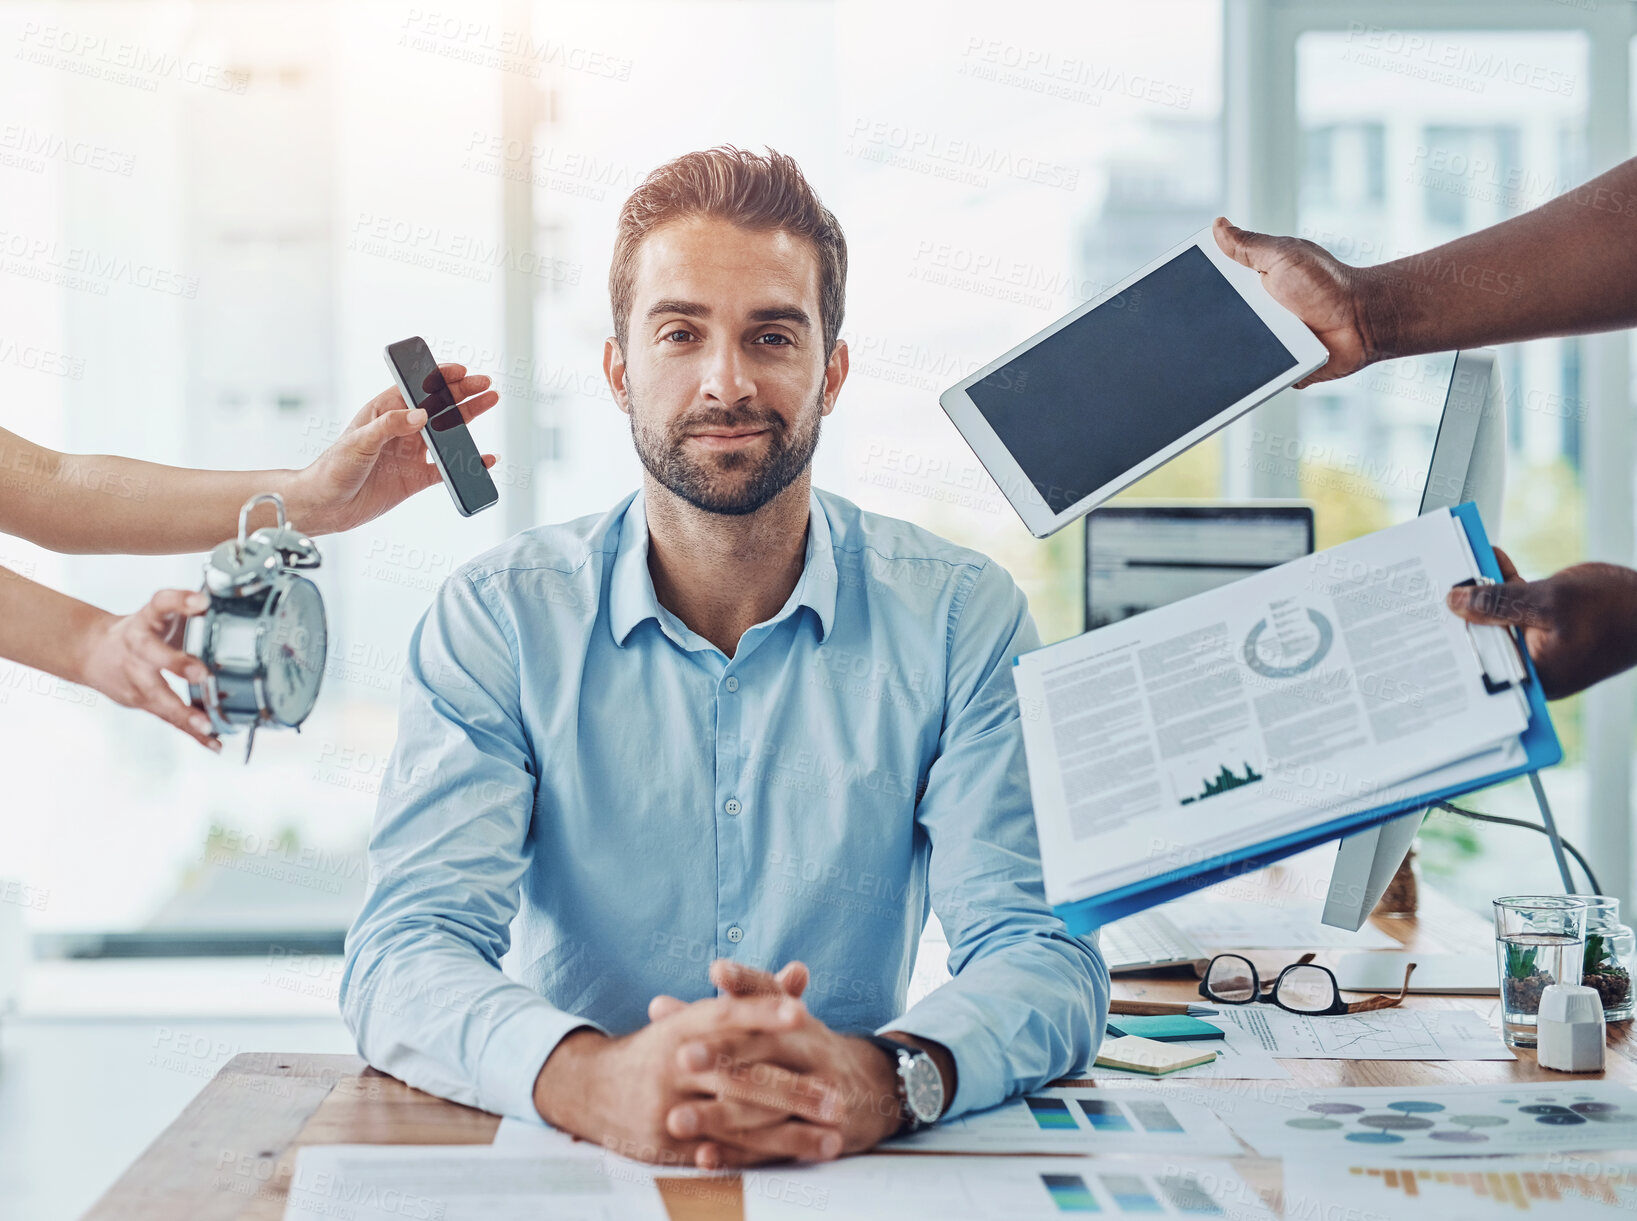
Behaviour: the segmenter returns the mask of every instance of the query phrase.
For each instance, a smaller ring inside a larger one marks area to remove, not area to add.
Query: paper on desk
[[[402,1221],[406,1218],[436,1218],[440,1221],[535,1221],[548,1216],[554,1221],[668,1221],[668,1212],[651,1175],[622,1167],[615,1174],[597,1161],[582,1157],[554,1157],[477,1145],[447,1146],[334,1145],[301,1147],[290,1183],[285,1221],[336,1221]]]
[[[668,1178],[709,1177],[732,1175],[735,1171],[713,1171],[685,1165],[651,1163],[624,1156],[594,1142],[578,1139],[567,1133],[543,1123],[515,1117],[503,1117],[490,1147],[516,1153],[585,1158],[614,1167],[622,1166]]]
[[[1253,902],[1228,902],[1192,898],[1173,902],[1156,909],[1201,945],[1220,951],[1275,948],[1316,949],[1333,947],[1359,949],[1400,949],[1401,943],[1367,923],[1355,933],[1320,923],[1318,906],[1310,902],[1299,908],[1281,908]]]
[[[1464,530],[1448,512],[1422,517],[1020,657],[1014,675],[1020,699],[1043,713],[1023,721],[1047,898],[1054,905],[1074,902],[1330,821],[1351,804],[1381,805],[1421,790],[1395,788],[1414,777],[1463,762],[1522,733],[1529,709],[1518,690],[1488,695],[1473,637],[1501,629],[1469,628],[1443,605],[1444,591],[1478,571]]]
[[[1170,1046],[1180,1049],[1217,1052],[1216,1061],[1164,1074],[1164,1080],[1193,1079],[1240,1080],[1287,1080],[1292,1076],[1265,1046],[1262,1038],[1254,1031],[1243,1029],[1230,1022],[1219,1022],[1216,1017],[1204,1019],[1223,1030],[1223,1038],[1219,1040],[1173,1042]],[[1153,1081],[1153,1075],[1097,1066],[1086,1074],[1098,1080],[1123,1078],[1132,1080]]]
[[[1220,1007],[1217,1015],[1208,1020],[1226,1030],[1235,1030],[1252,1039],[1270,1055],[1287,1059],[1399,1060],[1511,1060],[1516,1058],[1496,1031],[1470,1009],[1391,1009],[1359,1014],[1310,1017],[1289,1013],[1270,1004]]]
[[[813,1217],[835,1217],[853,1221],[1060,1221],[1066,1213],[1107,1217],[1215,1217],[1230,1221],[1273,1221],[1272,1215],[1228,1163],[1188,1157],[1120,1160],[1067,1157],[866,1156],[819,1165],[769,1168],[744,1172],[745,1221],[813,1221]]]
[[[1561,1153],[1566,1151],[1630,1149],[1637,1134],[1637,1092],[1608,1081],[1565,1078],[1561,1081],[1522,1082],[1496,1086],[1462,1085],[1311,1089],[1283,1089],[1256,1094],[1230,1090],[1192,1092],[1262,1156],[1292,1159],[1328,1159],[1334,1163],[1365,1157],[1399,1158]]]
[[[1200,1156],[1238,1156],[1243,1152],[1237,1140],[1209,1108],[1170,1091],[1062,1087],[1039,1090],[980,1112],[971,1113],[881,1145],[882,1153],[914,1152],[1024,1154],[1062,1153],[1159,1155],[1191,1153]]]
[[[1387,1161],[1363,1152],[1345,1160],[1297,1158],[1284,1161],[1283,1170],[1287,1216],[1321,1218],[1390,1218],[1394,1221],[1492,1221],[1498,1215],[1528,1214],[1532,1221],[1626,1221],[1637,1209],[1637,1165],[1600,1159],[1558,1155],[1544,1159]]]

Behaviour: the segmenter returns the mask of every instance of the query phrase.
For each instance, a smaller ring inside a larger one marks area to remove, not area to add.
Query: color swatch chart
[[[1197,1092],[1160,1089],[1105,1089],[1089,1087],[1068,1087],[1044,1090],[1009,1101],[989,1110],[966,1115],[889,1143],[884,1147],[893,1152],[991,1153],[1114,1153],[1140,1155],[1189,1154],[1208,1156],[1236,1156],[1245,1152],[1226,1126],[1198,1097]]]
[[[1637,1165],[1605,1165],[1561,1157],[1550,1160],[1409,1162],[1370,1164],[1285,1163],[1285,1192],[1291,1215],[1322,1215],[1344,1206],[1361,1215],[1387,1216],[1399,1221],[1464,1221],[1525,1215],[1540,1221],[1594,1221],[1600,1217],[1629,1217],[1637,1205]]]
[[[765,1172],[768,1190],[746,1179],[745,1221],[814,1221],[815,1217],[844,1218],[848,1221],[903,1221],[911,1217],[935,1217],[942,1221],[1059,1221],[1077,1217],[1174,1219],[1193,1221],[1274,1221],[1259,1195],[1242,1180],[1228,1163],[1195,1158],[985,1157],[938,1157],[869,1155],[822,1164],[772,1168]]]
[[[1111,1172],[1092,1174],[1064,1172],[1045,1172],[1040,1175],[1041,1183],[1058,1212],[1069,1214],[1168,1215],[1195,1217],[1224,1217],[1224,1209],[1201,1187],[1197,1178],[1185,1173],[1148,1177],[1138,1173]]]

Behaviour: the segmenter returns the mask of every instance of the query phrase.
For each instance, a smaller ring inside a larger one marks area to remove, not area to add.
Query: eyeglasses
[[[1356,1002],[1342,1001],[1336,977],[1328,968],[1313,964],[1314,954],[1308,953],[1282,970],[1270,986],[1264,988],[1253,963],[1238,954],[1221,954],[1210,959],[1199,987],[1202,997],[1224,1004],[1245,1004],[1268,1001],[1289,1012],[1310,1016],[1333,1015],[1374,1011],[1401,1005],[1407,995],[1409,981],[1416,964],[1407,963],[1402,989],[1396,997],[1378,996]]]

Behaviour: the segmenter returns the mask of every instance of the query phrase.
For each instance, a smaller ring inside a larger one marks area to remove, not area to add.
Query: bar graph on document
[[[856,1221],[902,1221],[924,1217],[948,1221],[1060,1221],[1081,1216],[1111,1219],[1131,1217],[1232,1221],[1273,1221],[1260,1199],[1226,1163],[1181,1158],[1115,1159],[1016,1157],[898,1157],[873,1155],[826,1164],[765,1171],[766,1187],[756,1171],[744,1176],[745,1221],[810,1221],[815,1201],[823,1198],[828,1214]]]
[[[1527,1215],[1533,1221],[1594,1221],[1600,1217],[1629,1217],[1637,1205],[1637,1164],[1612,1163],[1561,1155],[1550,1160],[1538,1159],[1486,1163],[1438,1161],[1350,1164],[1311,1159],[1285,1160],[1285,1192],[1288,1215],[1324,1215],[1332,1205],[1393,1217],[1395,1221],[1463,1221]]]

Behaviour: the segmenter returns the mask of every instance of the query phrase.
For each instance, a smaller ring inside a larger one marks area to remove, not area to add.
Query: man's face
[[[821,417],[831,412],[848,364],[844,344],[826,361],[821,321],[818,259],[809,242],[785,233],[749,230],[715,218],[692,218],[668,224],[650,234],[638,250],[625,353],[611,338],[605,347],[605,369],[618,404],[630,415],[635,446],[647,471],[669,491],[701,510],[728,515],[755,513],[807,470],[818,439]]]

